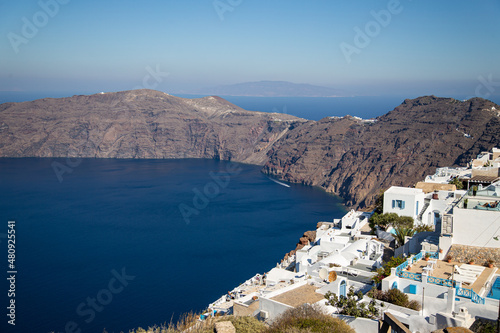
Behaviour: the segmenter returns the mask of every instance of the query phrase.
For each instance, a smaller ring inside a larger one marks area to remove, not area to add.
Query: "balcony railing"
[[[456,295],[462,297],[471,299],[472,302],[479,304],[485,304],[485,299],[477,294],[471,289],[467,289],[461,288],[456,285],[455,281],[447,279],[437,278],[439,277],[427,276],[427,283],[434,284],[439,286],[448,287],[456,287]],[[408,271],[406,269],[408,266],[409,261],[407,260],[400,265],[396,267],[396,274],[398,277],[412,280],[422,282],[422,274]],[[423,253],[421,252],[410,259],[415,262],[423,258]],[[438,258],[438,252],[428,252],[425,254],[430,254],[430,258]]]

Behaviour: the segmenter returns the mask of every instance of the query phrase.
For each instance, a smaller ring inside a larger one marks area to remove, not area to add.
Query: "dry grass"
[[[261,332],[265,329],[265,325],[253,317],[238,317],[230,316],[210,317],[203,321],[198,321],[200,314],[188,313],[180,318],[176,324],[171,323],[168,325],[154,326],[146,329],[140,328],[128,332],[131,333],[174,333],[183,332],[189,329],[189,333],[210,333],[214,332],[215,323],[219,321],[231,321],[237,333],[256,333]]]
[[[175,324],[150,327],[146,329],[139,328],[136,330],[129,331],[129,333],[176,333],[185,331],[189,329],[188,333],[210,333],[214,332],[215,323],[219,321],[231,321],[237,333],[310,333],[314,332],[321,333],[356,333],[348,324],[341,320],[330,316],[322,312],[318,307],[305,304],[296,308],[288,310],[281,315],[267,328],[265,324],[250,316],[244,317],[225,316],[210,318],[202,322],[198,321],[199,314],[190,313],[185,315]]]
[[[204,321],[198,321],[198,317],[199,319],[201,315],[191,312],[181,316],[176,324],[171,322],[167,325],[165,324],[158,326],[149,327],[146,329],[140,327],[135,330],[130,330],[129,333],[169,333],[182,332],[188,329],[193,333],[206,333],[213,332],[214,324],[216,318],[209,317]]]

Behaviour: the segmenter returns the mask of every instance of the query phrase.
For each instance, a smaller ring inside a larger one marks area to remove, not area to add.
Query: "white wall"
[[[431,199],[429,206],[425,212],[422,217],[422,223],[427,225],[434,226],[435,222],[435,218],[434,213],[439,213],[441,219],[444,213],[449,204],[444,200],[447,198],[449,191],[439,191],[439,196],[440,200]]]
[[[445,293],[447,292],[448,288],[446,287],[440,286],[433,284],[429,284],[425,283],[404,278],[390,276],[386,278],[382,281],[382,290],[386,291],[392,288],[392,283],[397,281],[398,289],[406,293],[410,293],[409,292],[410,285],[416,285],[417,289],[416,291],[417,295],[422,295],[423,289],[425,286],[425,296],[434,297],[438,297],[442,298]]]
[[[496,248],[500,248],[500,242],[492,238],[500,235],[500,213],[493,211],[487,211],[471,209],[454,208],[453,219],[453,244]]]
[[[292,309],[293,307],[273,300],[265,298],[260,298],[259,301],[259,311],[267,311],[269,314],[269,318],[271,321],[273,320],[282,313],[289,309]]]
[[[295,289],[305,285],[309,282],[305,281],[301,281],[301,282],[293,284],[281,289],[272,292],[264,296],[259,298],[259,311],[267,311],[269,314],[269,319],[273,320],[280,314],[289,309],[294,307],[270,299],[278,295]]]
[[[336,314],[332,314],[333,317],[336,318],[340,319],[344,321],[352,328],[357,332],[361,333],[362,332],[378,332],[379,326],[378,322],[379,321],[365,318],[357,318],[349,316],[342,315]]]
[[[442,236],[439,239],[439,248],[443,250],[443,252],[441,253],[439,253],[439,259],[442,260],[445,258],[453,242],[453,238],[452,237]]]
[[[423,192],[415,191],[414,189],[410,189],[406,193],[404,190],[400,191],[395,190],[392,188],[387,191],[384,194],[383,213],[395,213],[401,216],[412,216],[415,220],[424,205],[424,200],[425,196]],[[405,208],[403,209],[397,208],[399,207],[392,208],[392,200],[401,200],[405,202]],[[418,203],[418,213],[417,210],[417,201]]]

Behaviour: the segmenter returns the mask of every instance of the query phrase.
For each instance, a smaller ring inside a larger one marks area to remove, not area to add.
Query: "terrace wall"
[[[485,263],[486,261],[491,259],[496,265],[500,265],[500,248],[488,248],[484,247],[472,246],[453,244],[449,250],[448,254],[452,256],[453,260],[454,261],[466,263],[474,259],[476,264],[481,265]]]

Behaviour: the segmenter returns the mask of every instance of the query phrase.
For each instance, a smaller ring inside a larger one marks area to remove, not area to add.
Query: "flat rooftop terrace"
[[[433,270],[429,272],[429,276],[437,277],[442,279],[451,280],[453,277],[454,265],[459,267],[464,263],[451,261],[449,264],[447,261],[437,260]],[[472,265],[475,266],[484,268],[483,272],[480,274],[472,284],[466,283],[462,283],[462,287],[467,289],[471,289],[478,294],[479,294],[481,290],[489,279],[492,274],[497,274],[500,272],[496,267],[490,268],[478,265]],[[413,264],[409,272],[416,273],[423,273],[425,266],[426,268],[431,261],[432,260],[426,261],[422,259]]]
[[[315,291],[319,288],[307,284],[287,292],[283,293],[272,298],[271,299],[275,301],[295,307],[299,306],[305,303],[313,304],[325,298],[323,296]]]

